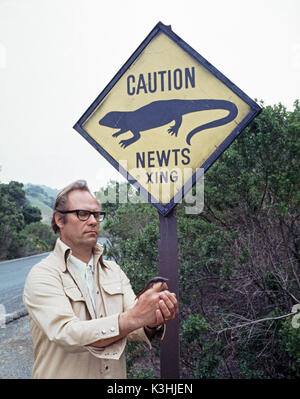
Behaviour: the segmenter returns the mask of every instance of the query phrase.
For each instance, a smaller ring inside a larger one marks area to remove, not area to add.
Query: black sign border
[[[155,36],[162,32],[165,34],[217,78],[222,82],[245,102],[249,105],[250,109],[249,113],[245,117],[201,166],[205,173],[236,138],[257,115],[261,112],[261,107],[249,97],[196,51],[170,29],[171,27],[159,22],[153,29],[136,50],[109,83],[76,123],[73,127],[79,133],[116,169],[132,184],[133,184],[148,201],[154,205],[163,216],[167,215],[193,186],[199,177],[204,174],[195,172],[189,180],[175,196],[171,200],[168,204],[161,204],[146,190],[108,153],[84,130],[83,125],[89,117],[117,82],[124,74],[131,65],[140,55]]]

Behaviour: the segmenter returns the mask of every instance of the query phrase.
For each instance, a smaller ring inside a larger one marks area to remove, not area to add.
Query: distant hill
[[[53,189],[44,185],[34,185],[29,183],[24,185],[25,192],[27,200],[29,201],[30,205],[38,207],[41,211],[42,215],[42,222],[50,224],[52,216],[53,208],[54,204],[58,191],[57,189]]]
[[[54,199],[53,204],[54,205],[55,200],[59,191],[60,190],[54,189],[44,185],[40,185],[40,186],[46,193],[49,197]]]

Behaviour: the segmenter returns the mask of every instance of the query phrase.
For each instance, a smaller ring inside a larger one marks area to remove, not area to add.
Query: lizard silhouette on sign
[[[99,122],[98,124],[119,130],[111,136],[118,137],[118,136],[129,131],[133,132],[133,137],[126,140],[121,140],[119,144],[124,149],[140,139],[140,132],[159,127],[171,122],[174,120],[175,124],[169,127],[168,132],[172,135],[177,136],[180,127],[182,123],[182,116],[186,114],[207,110],[225,110],[230,112],[227,116],[199,126],[190,131],[186,138],[187,144],[191,145],[191,139],[197,132],[224,125],[234,120],[238,113],[238,109],[234,103],[224,100],[203,99],[197,100],[186,100],[175,99],[171,100],[165,100],[155,101],[141,107],[134,111],[115,111],[107,113]]]

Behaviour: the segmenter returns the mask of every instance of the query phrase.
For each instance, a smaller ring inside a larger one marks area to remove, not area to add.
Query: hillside
[[[41,210],[42,214],[42,222],[45,223],[50,224],[52,216],[52,211],[56,196],[57,196],[58,190],[48,187],[44,185],[34,185],[29,183],[29,184],[24,185],[26,195],[26,199],[29,201],[30,205],[37,207]]]

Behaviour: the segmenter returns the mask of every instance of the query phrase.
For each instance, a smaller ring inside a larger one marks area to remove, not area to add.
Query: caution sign
[[[147,197],[162,214],[166,215],[187,192],[196,181],[199,168],[207,170],[236,137],[259,112],[260,107],[172,31],[170,27],[158,23],[152,31],[76,124],[74,128],[88,140],[104,157]]]

